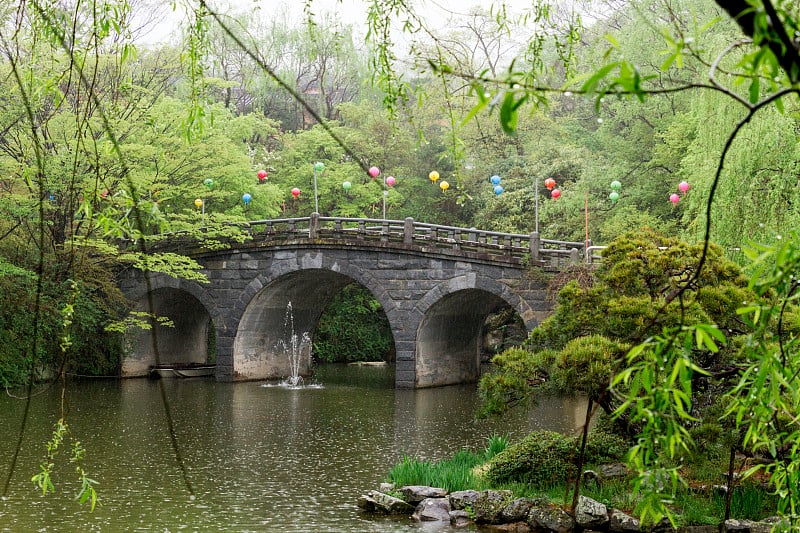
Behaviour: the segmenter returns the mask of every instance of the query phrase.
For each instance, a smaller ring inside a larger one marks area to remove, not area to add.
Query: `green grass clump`
[[[507,449],[510,444],[508,437],[500,435],[492,435],[488,440],[487,445],[484,451],[484,456],[487,461]]]
[[[450,458],[435,462],[417,459],[404,455],[402,461],[391,469],[388,475],[389,481],[397,486],[420,485],[442,488],[450,492],[475,488],[478,484],[478,480],[473,472],[474,468],[484,462],[484,456],[462,449]]]

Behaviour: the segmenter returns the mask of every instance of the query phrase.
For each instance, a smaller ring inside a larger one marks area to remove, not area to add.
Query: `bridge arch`
[[[528,330],[535,326],[534,314],[529,305],[504,284],[476,273],[468,273],[441,283],[427,293],[417,305],[415,315],[420,317],[415,336],[415,387],[427,387],[477,381],[480,376],[480,359],[482,335],[482,326],[489,315],[506,306],[513,308],[520,317],[530,317],[526,324]]]
[[[285,347],[293,334],[300,339],[304,333],[313,335],[320,317],[331,301],[345,286],[355,282],[366,288],[381,305],[390,324],[397,323],[398,319],[394,301],[389,298],[386,289],[377,277],[344,261],[339,260],[327,267],[320,261],[314,261],[272,269],[268,275],[260,274],[253,279],[242,293],[241,305],[243,311],[236,330],[232,351],[232,375],[234,380],[274,379],[290,375],[290,359]],[[300,343],[303,350],[301,361],[309,362],[307,343]],[[306,363],[300,370],[300,374],[309,375],[311,370]]]
[[[173,364],[206,363],[211,355],[209,348],[209,335],[213,327],[213,319],[207,293],[195,282],[185,281],[162,275],[150,275],[148,284],[143,284],[127,295],[133,303],[133,310],[157,317],[167,317],[171,322],[172,326],[163,326],[151,317],[146,319],[150,324],[150,329],[133,328],[128,331],[125,337],[125,357],[122,362],[121,375],[125,377],[143,376],[148,374],[151,366],[168,363]]]

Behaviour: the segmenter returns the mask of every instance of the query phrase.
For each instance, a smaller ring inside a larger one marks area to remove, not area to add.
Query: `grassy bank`
[[[477,451],[460,450],[448,458],[438,461],[421,460],[406,456],[388,472],[388,481],[396,486],[419,485],[443,488],[449,491],[498,489],[511,491],[515,496],[541,499],[566,509],[571,505],[574,483],[561,473],[544,482],[537,476],[534,482],[516,481],[498,482],[496,473],[497,465],[506,463],[509,455],[527,465],[540,464],[536,458],[521,458],[518,444],[510,447],[507,438],[495,436],[488,439],[486,449]],[[680,492],[672,505],[676,515],[678,525],[715,525],[724,520],[726,501],[724,490],[707,480],[695,480],[691,487]],[[731,518],[757,521],[775,514],[777,499],[760,485],[745,481],[734,489],[731,500]],[[638,500],[633,496],[630,478],[616,478],[599,481],[585,481],[581,487],[581,494],[604,504],[610,508],[616,508],[634,516]],[[557,463],[549,453],[544,460],[549,463]],[[599,465],[589,463],[585,468],[589,469]]]

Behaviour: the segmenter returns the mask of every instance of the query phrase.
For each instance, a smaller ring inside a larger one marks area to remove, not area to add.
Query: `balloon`
[[[391,187],[395,185],[396,181],[394,177],[390,176],[386,178],[386,182],[387,186]]]
[[[621,184],[619,181],[615,180],[611,182],[610,187],[613,191],[619,191],[621,188]]]
[[[616,203],[619,199],[620,195],[619,194],[616,190],[613,190],[609,195],[609,199],[610,199],[612,203]]]
[[[257,175],[260,181],[262,181],[266,179],[267,177],[267,172],[264,170],[259,170],[257,173]]]
[[[680,196],[676,193],[672,193],[669,198],[670,202],[672,202],[673,205],[675,205],[679,202],[680,198]]]
[[[551,196],[553,200],[557,200],[561,195],[561,191],[558,189],[553,189],[551,192]]]
[[[206,187],[210,189],[213,187],[214,183],[214,181],[210,178],[208,178],[204,180],[203,183]]]
[[[252,197],[249,193],[245,193],[244,195],[243,193],[242,199],[245,205],[248,206],[252,199]]]
[[[447,181],[443,181],[440,183],[440,187],[443,192],[444,192],[449,188],[449,184]]]
[[[301,192],[299,188],[296,187],[291,190],[291,193],[295,199],[296,198],[300,195]]]
[[[369,168],[368,173],[372,178],[376,178],[380,173],[380,169],[374,166]]]
[[[501,181],[501,178],[497,175],[493,175],[490,179],[491,183],[494,185],[499,185]]]
[[[345,191],[349,191],[351,187],[351,182],[347,181],[343,181],[342,185]]]
[[[498,184],[499,185],[495,185],[494,190],[493,188],[494,193],[498,196],[502,194],[504,190],[502,186]]]
[[[429,174],[429,179],[433,182],[435,183],[439,178],[440,177],[438,172],[436,171],[431,171]]]
[[[684,181],[683,181],[679,183],[678,188],[681,193],[685,193],[689,190],[690,186],[688,182]]]
[[[544,184],[547,189],[552,191],[556,184],[555,180],[551,178],[548,178],[544,180]]]
[[[200,208],[203,204],[203,200],[199,198],[198,198],[194,200],[194,205],[198,208]]]
[[[319,173],[321,173],[324,169],[325,167],[323,163],[321,162],[316,162],[314,165],[314,170]]]

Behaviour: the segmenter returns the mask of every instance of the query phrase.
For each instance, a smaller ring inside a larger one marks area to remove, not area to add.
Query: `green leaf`
[[[618,41],[612,34],[608,33],[604,34],[604,39],[610,43],[610,44],[616,48],[620,48],[620,45]]]
[[[515,100],[513,92],[506,92],[500,111],[500,117],[502,129],[506,134],[513,135],[516,133],[516,128],[518,116],[516,101]]]
[[[618,62],[613,62],[605,65],[593,73],[589,79],[581,86],[581,91],[589,93],[590,92],[594,92],[599,82],[609,74],[613,69],[618,67],[621,64]]]
[[[759,101],[760,95],[760,85],[758,77],[754,77],[751,82],[749,89],[749,99],[750,103],[755,104]]]

